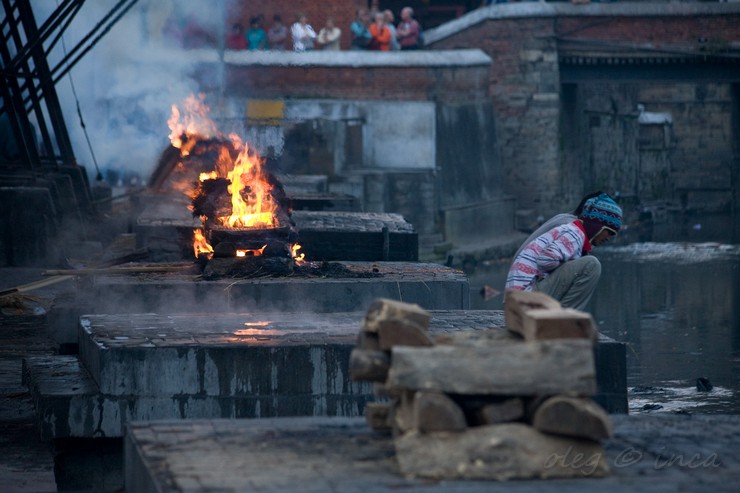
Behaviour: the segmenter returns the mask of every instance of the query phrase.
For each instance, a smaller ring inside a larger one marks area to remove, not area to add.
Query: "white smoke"
[[[213,47],[224,21],[223,1],[211,3],[194,0],[139,0],[70,72],[97,162],[102,171],[109,170],[137,174],[146,181],[152,171],[161,153],[169,143],[167,122],[173,104],[180,104],[189,94],[199,92],[199,86],[193,78],[194,67],[206,55],[210,62],[218,59]],[[64,35],[64,46],[59,42],[49,56],[50,66],[54,67],[64,57],[64,47],[69,51],[114,7],[118,0],[98,0],[85,3]],[[92,178],[95,173],[93,159],[81,127],[69,78],[65,77],[56,86],[75,154],[79,163],[85,166]],[[211,47],[205,50],[182,49],[182,39],[178,35],[189,22],[196,25],[212,39]],[[54,0],[39,0],[32,3],[37,24],[41,25],[58,5]]]

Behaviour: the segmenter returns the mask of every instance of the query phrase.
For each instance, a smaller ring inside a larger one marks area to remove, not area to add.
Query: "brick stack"
[[[561,308],[552,298],[536,293],[508,293],[505,314],[508,331],[497,328],[482,332],[435,336],[428,331],[431,315],[418,306],[385,299],[376,300],[368,310],[350,360],[350,371],[353,379],[375,382],[376,401],[366,405],[367,422],[373,429],[391,431],[401,472],[405,475],[443,479],[495,479],[603,476],[609,473],[603,449],[599,441],[612,436],[612,424],[606,412],[590,399],[596,390],[593,348],[596,332],[592,318],[586,313]]]

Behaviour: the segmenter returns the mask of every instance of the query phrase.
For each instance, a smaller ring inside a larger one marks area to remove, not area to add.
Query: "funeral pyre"
[[[204,278],[214,277],[265,274],[282,275],[291,273],[295,265],[304,259],[299,253],[298,235],[290,213],[289,203],[281,184],[264,166],[264,159],[235,133],[224,136],[208,116],[209,110],[202,97],[190,96],[185,102],[182,110],[176,105],[172,105],[172,115],[169,121],[171,146],[178,151],[175,168],[170,171],[175,178],[170,186],[187,194],[191,201],[189,208],[194,216],[200,218],[203,227],[193,230],[193,253],[204,267]]]

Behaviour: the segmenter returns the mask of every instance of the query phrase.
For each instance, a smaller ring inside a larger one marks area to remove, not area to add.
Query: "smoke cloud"
[[[224,22],[224,1],[212,2],[173,0],[139,0],[70,72],[97,162],[102,172],[115,171],[119,175],[138,175],[145,181],[152,172],[159,156],[169,143],[167,122],[173,104],[178,104],[190,94],[198,92],[198,85],[192,76],[196,64],[205,59],[217,61],[216,41]],[[55,67],[64,56],[64,49],[70,50],[117,4],[116,0],[106,0],[85,3],[65,33],[64,46],[59,42],[49,56],[50,66]],[[95,173],[92,156],[83,133],[69,76],[57,83],[57,89],[78,163],[85,166],[92,179]],[[54,2],[40,0],[32,3],[37,24],[41,25],[58,5]],[[208,49],[197,49],[199,44],[208,45]],[[189,43],[192,49],[183,48]]]

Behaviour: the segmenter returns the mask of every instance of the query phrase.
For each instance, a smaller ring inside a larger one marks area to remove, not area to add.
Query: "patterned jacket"
[[[579,220],[556,227],[542,234],[527,244],[515,258],[508,273],[506,284],[506,289],[525,291],[531,291],[537,280],[546,277],[563,263],[579,258],[586,252],[590,251],[591,247],[582,224]]]

